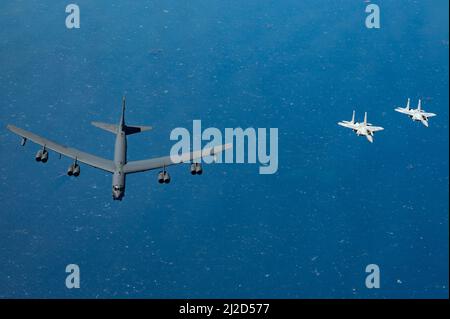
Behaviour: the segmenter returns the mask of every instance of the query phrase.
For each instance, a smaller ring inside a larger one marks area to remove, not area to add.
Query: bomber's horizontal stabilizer
[[[119,129],[119,125],[111,124],[100,122],[91,122],[91,124],[97,127],[110,132],[116,135]],[[126,135],[129,135],[146,131],[150,130],[153,128],[150,126],[132,126],[126,125],[124,129]]]
[[[118,130],[118,125],[105,123],[101,122],[91,122],[92,125],[102,129],[110,132],[114,134],[117,134]]]
[[[129,135],[146,131],[150,130],[153,128],[150,126],[132,126],[126,125],[125,130],[126,135]]]

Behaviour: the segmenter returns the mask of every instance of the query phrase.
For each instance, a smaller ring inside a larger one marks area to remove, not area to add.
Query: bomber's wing
[[[131,161],[126,163],[123,168],[125,173],[132,173],[141,172],[154,169],[166,167],[172,165],[183,163],[188,163],[193,161],[193,160],[215,155],[220,153],[232,147],[231,143],[208,148],[202,150],[185,153],[177,155],[178,159],[174,161],[174,159],[170,156],[156,158],[137,161]]]
[[[375,132],[384,130],[384,128],[383,127],[373,126],[367,126],[367,129],[371,131],[371,132]]]
[[[45,149],[49,149],[54,151],[58,153],[93,167],[101,169],[110,172],[114,172],[114,165],[113,161],[98,157],[88,153],[80,151],[76,149],[58,144],[45,138],[39,136],[35,134],[14,126],[12,125],[6,125],[9,130],[25,139],[29,140],[37,144],[42,145]]]

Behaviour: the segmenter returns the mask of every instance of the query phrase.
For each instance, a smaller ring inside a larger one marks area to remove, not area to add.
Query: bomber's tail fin
[[[409,110],[410,108],[410,98],[408,98],[406,108],[406,110]]]
[[[124,95],[122,98],[122,110],[121,114],[120,125],[123,127],[125,124],[125,112],[126,102],[126,98]]]
[[[364,119],[364,125],[367,125],[367,112],[365,112]]]
[[[97,127],[112,133],[115,134],[122,130],[124,131],[126,135],[129,135],[146,131],[150,130],[153,128],[150,126],[146,126],[126,125],[125,122],[125,117],[126,99],[124,95],[122,98],[122,107],[121,118],[119,124],[119,125],[100,122],[91,122],[91,124]]]
[[[351,122],[352,124],[355,123],[355,110],[353,110],[353,112]]]
[[[420,112],[421,110],[421,99],[419,99],[418,104],[418,108],[417,108]]]
[[[122,116],[124,117],[126,105],[126,98],[124,95],[122,98]]]

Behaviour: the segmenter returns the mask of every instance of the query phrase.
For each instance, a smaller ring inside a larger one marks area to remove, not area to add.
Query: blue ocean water
[[[67,1],[29,1],[0,2],[0,41],[1,139],[0,176],[0,297],[20,298],[35,297],[91,298],[130,297],[159,298],[447,298],[449,262],[449,148],[449,72],[448,1],[376,1],[381,9],[381,30],[369,30],[364,26],[366,1],[231,0],[165,1],[77,1],[81,11],[81,29],[66,29],[65,24]],[[193,119],[200,119],[205,127],[276,127],[279,131],[279,171],[273,175],[259,175],[257,164],[205,165],[203,176],[191,176],[187,166],[171,167],[172,184],[161,186],[156,182],[156,171],[128,176],[125,200],[117,203],[112,200],[110,175],[83,165],[79,179],[64,176],[70,160],[50,153],[50,161],[44,165],[33,161],[38,145],[20,147],[18,138],[4,128],[8,122],[54,140],[111,159],[113,155],[114,136],[90,125],[91,121],[118,122],[122,94],[127,96],[127,122],[154,126],[153,131],[129,137],[129,160],[167,155],[171,147],[170,132],[174,127],[191,127]],[[349,120],[354,108],[360,120],[367,110],[370,122],[386,128],[377,134],[373,145],[336,124],[339,120]],[[395,106],[404,105],[409,96],[414,103],[422,97],[425,110],[438,114],[426,128],[393,111]],[[65,285],[65,267],[72,262],[81,268],[81,288],[69,290]],[[373,262],[381,268],[381,289],[367,289],[365,267]]]

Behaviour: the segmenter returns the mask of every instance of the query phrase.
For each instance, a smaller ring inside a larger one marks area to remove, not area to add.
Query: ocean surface
[[[381,10],[381,29],[365,28],[367,1],[289,0],[276,1],[260,0],[77,1],[81,15],[80,29],[67,29],[65,25],[67,1],[0,1],[0,186],[0,298],[401,298],[448,298],[449,272],[449,1],[376,1]],[[30,142],[22,149],[19,138],[5,128],[10,123],[53,140],[107,158],[113,158],[114,136],[91,125],[90,121],[119,122],[121,97],[127,95],[127,123],[154,126],[152,131],[128,137],[128,160],[168,155],[173,142],[168,138],[174,127],[192,128],[192,120],[201,120],[204,127],[229,128],[279,128],[279,169],[274,175],[259,175],[259,164],[205,164],[203,176],[191,176],[188,165],[170,166],[171,184],[158,185],[157,170],[128,176],[124,201],[111,201],[111,175],[82,164],[80,178],[65,176],[70,160],[51,152],[48,164],[35,163],[34,156],[39,146]],[[376,133],[373,145],[336,122],[350,119],[353,109],[359,121],[367,111],[370,122],[386,129]],[[420,97],[424,109],[438,114],[427,128],[392,110],[405,104],[409,96],[414,107]],[[79,289],[66,289],[66,264],[78,264],[82,282]],[[368,289],[365,283],[369,263],[380,267],[380,289]]]

